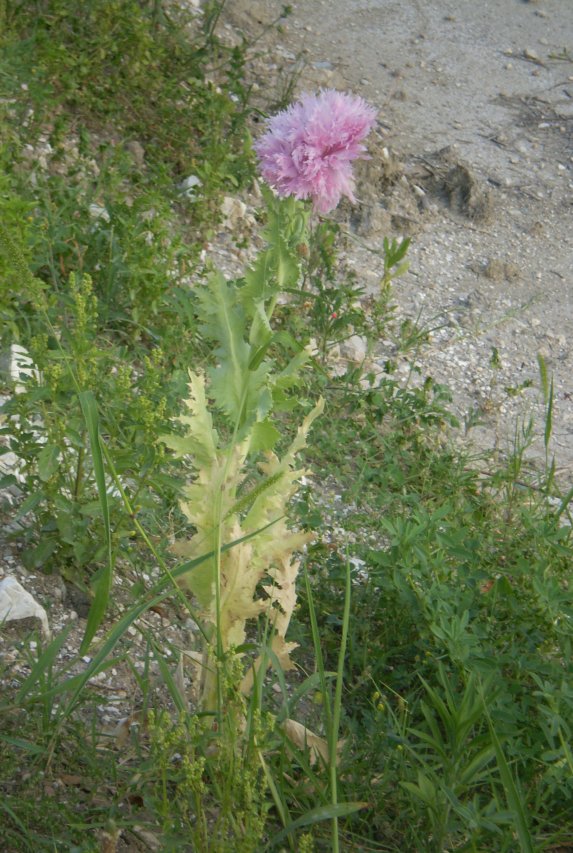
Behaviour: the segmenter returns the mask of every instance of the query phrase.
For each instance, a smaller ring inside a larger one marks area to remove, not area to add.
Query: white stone
[[[0,370],[8,374],[11,381],[16,383],[15,389],[16,393],[20,393],[26,389],[20,382],[22,377],[39,379],[39,374],[28,351],[24,347],[15,343],[10,345],[8,349],[0,355]]]
[[[202,186],[202,181],[197,175],[190,175],[179,184],[179,187],[182,192],[188,199],[193,200],[196,198],[195,189]]]
[[[41,622],[43,634],[49,639],[51,635],[46,611],[21,585],[14,577],[8,576],[0,582],[0,623],[30,618],[36,618]]]
[[[357,335],[353,335],[341,344],[341,354],[353,362],[362,362],[366,359],[368,342],[366,337]]]
[[[224,226],[230,228],[235,228],[245,223],[250,225],[254,224],[254,219],[247,214],[247,205],[239,199],[229,196],[225,196],[221,205],[221,209],[224,219]]]
[[[97,221],[101,220],[107,223],[111,222],[109,213],[106,208],[97,204],[93,203],[89,205],[89,212],[90,216],[93,220]]]

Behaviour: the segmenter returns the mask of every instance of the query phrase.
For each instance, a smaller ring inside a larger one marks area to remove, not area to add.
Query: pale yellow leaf
[[[320,759],[325,765],[329,765],[329,751],[327,741],[314,733],[303,725],[291,719],[286,719],[284,723],[285,733],[298,749],[310,751],[310,762],[312,766]],[[339,762],[339,755],[345,741],[340,740],[337,744],[337,766]]]

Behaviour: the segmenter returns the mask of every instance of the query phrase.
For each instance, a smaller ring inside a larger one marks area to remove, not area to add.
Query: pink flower
[[[304,94],[298,102],[268,120],[266,133],[253,145],[260,161],[261,176],[282,196],[294,195],[298,199],[312,198],[316,212],[326,213],[335,208],[343,195],[355,202],[352,160],[365,157],[365,146],[361,144],[373,126],[376,112],[360,97],[331,90],[321,90],[318,95]]]

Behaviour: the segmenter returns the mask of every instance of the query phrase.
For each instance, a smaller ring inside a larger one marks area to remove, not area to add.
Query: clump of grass
[[[565,736],[572,724],[570,647],[573,612],[570,566],[572,528],[564,514],[570,495],[551,505],[546,500],[546,483],[554,484],[552,468],[527,482],[519,444],[504,465],[495,465],[483,454],[472,456],[443,439],[448,416],[442,389],[435,398],[430,382],[417,391],[403,391],[391,377],[385,377],[374,390],[355,392],[346,380],[330,398],[330,420],[314,444],[314,464],[337,483],[341,498],[337,512],[309,493],[299,507],[302,520],[319,533],[319,541],[309,549],[309,570],[326,668],[334,666],[341,636],[342,584],[349,553],[355,567],[345,672],[344,716],[352,741],[343,789],[344,798],[375,802],[373,821],[359,815],[350,822],[357,834],[397,849],[441,850],[464,844],[470,849],[497,850],[500,844],[512,845],[513,827],[518,827],[519,849],[528,850],[566,838],[572,827],[566,804],[573,780]],[[309,634],[304,603],[299,624],[301,644]]]

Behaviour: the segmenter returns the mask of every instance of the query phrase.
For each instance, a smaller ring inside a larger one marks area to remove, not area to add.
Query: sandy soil
[[[264,61],[285,81],[291,71],[303,69],[296,91],[326,86],[351,89],[379,107],[378,131],[371,139],[372,160],[361,169],[360,204],[346,217],[353,235],[350,261],[374,291],[380,276],[380,258],[359,244],[379,250],[383,236],[412,235],[411,271],[394,286],[400,313],[435,331],[420,357],[421,371],[449,384],[455,393],[455,410],[471,438],[483,447],[511,448],[517,422],[524,423],[533,413],[539,437],[543,432],[544,410],[539,378],[538,353],[544,358],[555,385],[553,444],[564,487],[571,483],[573,466],[573,4],[568,0],[479,0],[309,0],[295,3],[278,37],[263,52]],[[232,24],[250,30],[275,19],[283,6],[274,0],[235,0],[228,7]],[[538,437],[530,453],[544,457],[543,441]],[[380,360],[388,356],[381,344]]]

